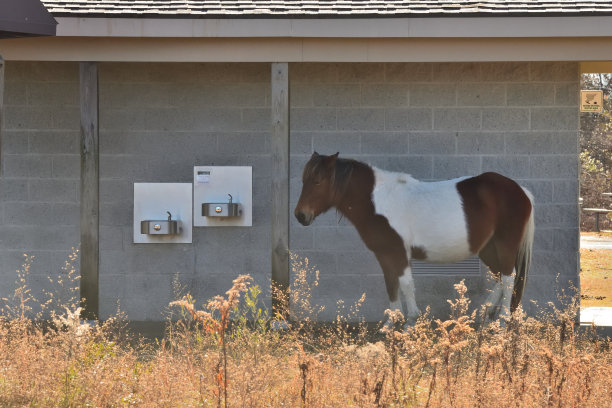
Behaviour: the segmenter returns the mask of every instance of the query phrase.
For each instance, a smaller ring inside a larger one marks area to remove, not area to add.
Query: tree
[[[610,97],[612,93],[612,74],[582,74],[582,89],[602,89],[604,94],[603,113],[580,113],[580,155],[581,163],[580,186],[580,194],[583,199],[583,207],[612,208],[612,198],[603,197],[602,192],[612,192],[612,116],[611,111],[612,103]],[[583,214],[581,221],[581,230],[594,230],[594,216]],[[601,223],[601,227],[610,228],[610,220],[606,219]]]

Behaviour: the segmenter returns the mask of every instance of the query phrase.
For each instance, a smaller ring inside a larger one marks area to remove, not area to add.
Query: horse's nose
[[[300,211],[295,211],[295,215],[298,221],[301,224],[306,226],[309,225],[312,219],[312,217],[308,217],[304,212]]]
[[[296,212],[295,215],[298,221],[302,224],[304,224],[306,218],[304,213],[302,212]]]

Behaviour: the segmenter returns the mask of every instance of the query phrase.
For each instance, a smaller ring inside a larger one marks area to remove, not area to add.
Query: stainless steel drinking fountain
[[[252,226],[252,166],[194,166],[193,200],[194,215],[193,222],[193,227],[247,227]]]
[[[234,203],[232,195],[228,194],[229,198],[229,202],[225,203],[202,203],[202,216],[207,217],[238,217],[242,215],[242,207],[240,203]]]
[[[192,183],[134,183],[134,198],[133,243],[142,244],[154,243],[158,244],[177,243],[192,243],[192,226],[193,214]]]
[[[141,234],[162,235],[179,235],[181,231],[182,227],[181,221],[177,220],[172,220],[171,212],[167,211],[168,216],[167,220],[145,220],[141,221]]]

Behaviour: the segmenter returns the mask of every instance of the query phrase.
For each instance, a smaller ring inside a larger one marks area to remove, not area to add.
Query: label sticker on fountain
[[[198,170],[197,173],[196,177],[196,181],[199,183],[209,183],[210,181],[210,170]]]

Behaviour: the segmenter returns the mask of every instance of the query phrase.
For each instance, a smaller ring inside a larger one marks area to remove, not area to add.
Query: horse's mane
[[[335,168],[330,181],[334,190],[334,195],[339,196],[343,195],[346,190],[355,166],[361,164],[355,160],[349,159],[337,158],[335,162]],[[319,155],[311,158],[311,159],[304,168],[303,179],[307,179],[311,178],[318,179],[323,177],[327,170],[323,161],[326,156]]]
[[[351,159],[340,159],[340,158],[336,160],[335,169],[334,175],[332,179],[332,184],[336,196],[342,196],[345,192],[348,185],[350,179],[353,173],[354,167],[360,163],[355,160]]]

